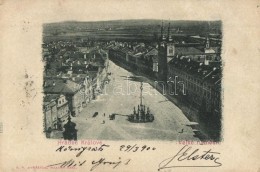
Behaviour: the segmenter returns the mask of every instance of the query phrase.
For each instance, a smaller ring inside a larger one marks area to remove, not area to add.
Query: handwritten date
[[[154,147],[146,146],[148,145],[139,146],[136,144],[134,145],[121,145],[120,147],[120,151],[129,152],[135,152],[139,151],[140,152],[152,150],[152,151],[157,149]]]

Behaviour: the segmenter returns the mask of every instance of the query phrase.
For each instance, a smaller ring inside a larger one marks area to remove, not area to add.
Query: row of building
[[[110,59],[118,64],[119,63],[126,66],[131,69],[134,70],[142,72],[152,76],[157,72],[158,72],[158,50],[155,48],[150,46],[146,46],[142,43],[140,43],[139,49],[135,49],[135,48],[130,46],[130,47],[121,46],[116,44],[115,45],[113,44],[108,47],[109,57]]]
[[[69,109],[68,102],[66,98],[63,94],[46,94],[44,98],[43,104],[44,120],[44,129],[45,131],[49,131],[55,129],[62,129],[62,123],[66,121],[69,114]]]
[[[59,52],[53,52],[47,53],[48,55],[43,57],[45,64],[45,68],[43,90],[45,95],[44,100],[43,108],[44,112],[44,130],[46,131],[56,129],[62,129],[63,125],[66,121],[69,115],[78,116],[84,107],[93,99],[95,99],[98,94],[102,92],[102,89],[107,80],[108,56],[107,52],[101,49],[92,48],[90,52],[76,51],[68,51],[64,49],[60,49]]]
[[[174,79],[174,82],[177,82],[177,92],[173,95],[179,95],[187,101],[200,109],[201,105],[205,107],[205,112],[212,112],[220,114],[221,106],[221,68],[217,62],[213,65],[206,65],[203,63],[196,62],[189,59],[181,58],[175,58],[168,63],[168,80]],[[175,83],[169,84],[172,82],[168,82],[168,88],[172,91],[175,90]]]

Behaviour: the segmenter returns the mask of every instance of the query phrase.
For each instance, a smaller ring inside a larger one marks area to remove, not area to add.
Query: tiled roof
[[[177,69],[182,70],[190,75],[192,75],[200,79],[201,79],[202,82],[206,82],[210,83],[214,85],[220,84],[221,76],[221,68],[215,64],[215,66],[209,65],[205,65],[202,63],[201,63],[187,59],[183,58],[185,59],[173,58],[168,64],[173,67]]]
[[[59,98],[60,95],[58,94],[48,94],[44,96],[44,102],[51,102],[53,100],[57,100],[55,99]]]
[[[145,56],[157,56],[158,54],[158,50],[154,48],[152,49],[147,53],[146,52]]]
[[[203,54],[205,53],[196,48],[192,47],[175,47],[175,54],[188,55],[189,55]]]
[[[77,83],[67,79],[61,80],[63,79],[46,79],[45,81],[47,86],[44,87],[44,92],[46,93],[50,93],[73,94],[77,92],[77,91],[81,89],[81,85]]]

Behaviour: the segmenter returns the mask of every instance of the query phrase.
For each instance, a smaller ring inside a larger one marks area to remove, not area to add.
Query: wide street
[[[109,61],[109,69],[108,71],[112,73],[109,77],[111,81],[107,84],[106,84],[102,94],[98,95],[96,99],[91,101],[82,111],[79,116],[72,118],[72,121],[76,123],[78,131],[78,139],[86,139],[119,140],[139,140],[143,139],[150,140],[200,140],[194,136],[194,134],[191,128],[186,125],[189,122],[180,109],[171,102],[169,101],[155,89],[147,83],[144,83],[143,88],[143,103],[145,106],[149,106],[151,113],[154,114],[155,120],[151,123],[130,123],[125,115],[133,114],[133,106],[137,107],[140,102],[140,82],[129,80],[128,76],[135,76],[132,73],[116,65],[111,61]],[[115,120],[109,120],[109,115],[116,112]],[[92,117],[95,112],[99,112],[96,117]]]

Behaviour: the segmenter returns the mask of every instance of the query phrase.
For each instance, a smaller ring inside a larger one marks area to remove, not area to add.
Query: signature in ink
[[[180,149],[178,153],[173,156],[166,159],[162,161],[159,165],[158,171],[160,171],[162,169],[180,167],[218,167],[222,166],[222,163],[218,160],[220,160],[220,156],[219,158],[220,153],[218,152],[213,151],[210,149],[206,151],[200,151],[200,149],[195,149],[195,150],[190,146],[186,145]],[[182,163],[185,162],[184,164]]]

